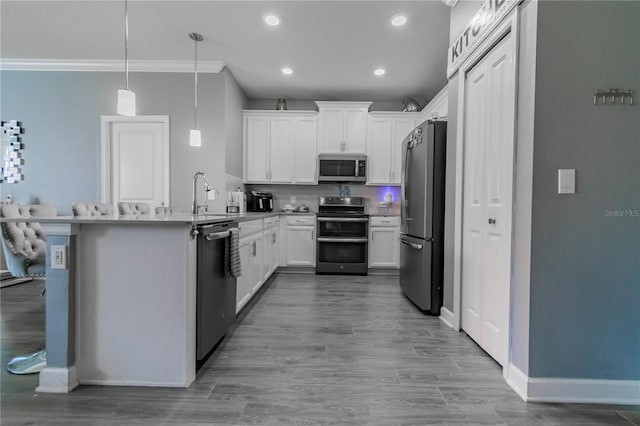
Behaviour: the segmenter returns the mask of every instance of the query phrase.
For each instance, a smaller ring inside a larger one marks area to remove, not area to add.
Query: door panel
[[[345,152],[350,152],[365,153],[366,125],[367,112],[362,110],[346,110],[344,114],[344,139],[346,143]]]
[[[389,144],[393,142],[392,137],[392,120],[387,118],[378,119],[372,118],[370,122],[370,134],[368,152],[369,152],[368,161],[367,182],[370,184],[387,184],[391,179],[391,158],[389,155]]]
[[[156,207],[169,204],[168,189],[168,148],[165,143],[164,124],[159,122],[113,122],[111,128],[110,155],[111,159],[110,184],[111,192],[109,202],[114,204],[118,202],[141,202],[148,203],[152,210]]]
[[[515,106],[515,57],[514,39],[509,33],[477,64],[466,75],[465,90],[463,208],[462,265],[462,328],[498,362],[503,365],[508,361],[509,329],[509,307],[513,170]]]
[[[271,118],[270,125],[270,156],[269,163],[270,181],[277,183],[289,183],[292,181],[293,165],[294,161],[292,145],[293,118]]]
[[[317,140],[317,123],[316,118],[297,118],[295,121],[297,128],[296,133],[297,137],[293,144],[295,148],[296,154],[294,164],[294,181],[298,183],[317,183],[317,156],[316,152]]]
[[[245,181],[250,182],[263,182],[268,181],[268,149],[269,121],[269,117],[245,117],[245,136],[246,140],[245,147],[246,164],[245,173]]]
[[[400,284],[403,291],[409,298],[414,303],[423,310],[429,310],[432,308],[431,298],[432,292],[431,275],[432,243],[421,239],[409,237],[405,235],[400,235]]]

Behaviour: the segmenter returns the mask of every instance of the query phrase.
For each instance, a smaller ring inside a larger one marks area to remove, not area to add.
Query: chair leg
[[[12,359],[7,365],[7,369],[10,373],[20,375],[38,373],[45,368],[47,363],[46,358],[46,349],[27,355],[18,356]]]

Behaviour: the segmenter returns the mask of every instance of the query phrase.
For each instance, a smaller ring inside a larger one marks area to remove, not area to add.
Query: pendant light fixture
[[[202,143],[201,138],[201,132],[197,128],[197,94],[198,82],[197,59],[197,46],[198,42],[203,40],[203,36],[199,34],[194,32],[189,34],[189,38],[194,41],[195,45],[195,53],[194,76],[194,127],[190,130],[189,141],[190,146],[200,147]]]
[[[125,4],[125,71],[126,89],[118,89],[117,106],[117,113],[121,115],[130,116],[136,116],[135,92],[129,90],[128,65],[128,5],[127,0],[123,3]]]

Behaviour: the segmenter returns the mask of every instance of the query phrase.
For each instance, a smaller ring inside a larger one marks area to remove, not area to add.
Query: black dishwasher
[[[206,360],[207,356],[223,337],[235,320],[236,314],[236,278],[232,277],[229,268],[230,230],[237,227],[237,223],[230,221],[213,224],[198,226],[197,243],[197,286],[196,319],[196,359],[198,363]]]

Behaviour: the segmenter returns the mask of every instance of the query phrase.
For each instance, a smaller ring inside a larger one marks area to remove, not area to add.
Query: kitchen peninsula
[[[38,392],[69,392],[79,384],[187,387],[195,380],[196,364],[196,302],[197,240],[193,234],[197,226],[228,221],[232,218],[225,216],[175,214],[166,217],[150,215],[37,218],[47,236],[46,331],[47,366],[40,374]],[[248,214],[233,217],[236,221],[258,219],[268,215],[263,214]],[[52,263],[51,254],[54,247],[62,252],[62,258]]]

